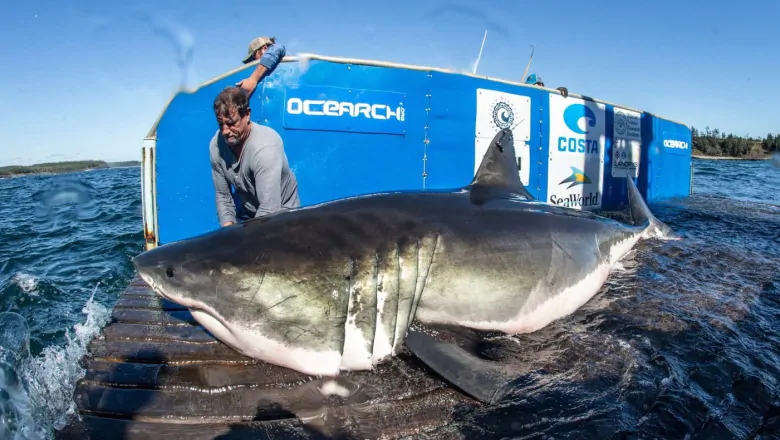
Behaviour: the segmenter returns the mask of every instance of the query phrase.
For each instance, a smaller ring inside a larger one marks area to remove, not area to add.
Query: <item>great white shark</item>
[[[632,223],[626,224],[591,213],[536,201],[519,180],[512,132],[505,128],[494,137],[471,184],[449,191],[401,191],[355,196],[272,214],[148,250],[132,259],[137,272],[160,296],[189,308],[192,316],[218,339],[247,356],[312,375],[335,376],[343,370],[368,370],[398,353],[404,344],[430,367],[474,397],[490,401],[504,379],[457,347],[410,328],[413,322],[511,334],[533,332],[577,310],[599,291],[614,265],[642,238],[666,236],[672,231],[653,216],[630,177],[626,177]]]

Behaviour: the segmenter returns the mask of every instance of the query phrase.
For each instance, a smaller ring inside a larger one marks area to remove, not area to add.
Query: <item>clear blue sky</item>
[[[183,78],[190,87],[239,66],[249,41],[259,35],[275,35],[288,49],[288,54],[303,52],[469,69],[476,57],[485,28],[488,36],[478,73],[520,81],[532,43],[536,49],[531,71],[540,74],[548,86],[566,86],[572,91],[646,110],[701,128],[707,125],[738,134],[764,135],[780,131],[780,85],[774,82],[780,69],[780,1],[745,1],[552,1],[530,2],[520,0],[470,1],[352,1],[281,0],[276,2],[187,0],[137,3],[121,1],[33,0],[4,2],[0,10],[0,82],[0,123],[5,134],[0,142],[0,165],[76,159],[139,160],[142,139]]]

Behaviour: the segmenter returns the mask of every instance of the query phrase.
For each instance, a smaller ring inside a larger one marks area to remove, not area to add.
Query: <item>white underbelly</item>
[[[422,323],[456,325],[480,330],[505,332],[509,334],[534,332],[548,325],[552,322],[573,313],[589,301],[600,290],[607,279],[614,264],[628,252],[639,239],[637,234],[615,244],[600,264],[570,286],[562,288],[551,287],[546,279],[540,279],[529,291],[519,291],[513,288],[511,283],[493,278],[481,277],[477,274],[471,274],[467,280],[448,280],[448,288],[441,284],[436,290],[429,289],[420,303],[416,317]],[[452,301],[460,301],[464,303],[453,305]]]
[[[321,351],[289,346],[265,336],[258,330],[241,328],[236,326],[227,327],[208,313],[200,310],[191,310],[192,316],[205,328],[221,341],[245,355],[262,361],[296,370],[308,375],[334,376],[339,374],[342,358],[341,353],[335,350],[325,350]]]

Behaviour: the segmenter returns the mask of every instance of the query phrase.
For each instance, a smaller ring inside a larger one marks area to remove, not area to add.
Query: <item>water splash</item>
[[[26,273],[18,272],[13,276],[12,282],[18,286],[22,292],[32,296],[39,296],[39,295],[36,289],[38,285],[38,279],[32,275]]]
[[[7,439],[22,439],[33,438],[35,426],[32,415],[31,405],[23,383],[18,373],[24,362],[29,359],[29,347],[30,331],[26,321],[21,315],[11,312],[0,313],[0,438]]]
[[[137,18],[149,25],[153,32],[161,37],[173,47],[176,57],[176,62],[181,74],[181,78],[179,86],[179,91],[188,90],[192,88],[190,82],[194,77],[191,66],[192,64],[195,42],[195,38],[191,31],[186,27],[172,20],[162,18],[157,14],[151,14],[145,11],[138,11],[135,15]]]
[[[195,37],[188,27],[171,18],[163,18],[158,8],[151,9],[139,6],[133,8],[129,11],[121,11],[114,17],[92,15],[92,40],[97,41],[105,39],[105,34],[110,34],[123,25],[128,21],[135,21],[140,23],[169,44],[174,51],[175,61],[180,73],[180,79],[176,92],[192,90],[197,84],[197,79],[192,64],[194,55]],[[136,27],[138,23],[131,23]],[[107,76],[112,79],[112,74]]]
[[[309,54],[305,53],[300,53],[296,56],[300,58],[299,59],[298,71],[300,72],[300,76],[306,73],[310,66],[311,60]]]
[[[83,307],[82,312],[86,317],[85,322],[73,326],[73,336],[70,330],[66,331],[66,343],[64,347],[47,346],[40,355],[34,358],[29,358],[30,332],[26,320],[18,313],[8,312],[0,314],[0,413],[1,419],[0,438],[35,439],[52,438],[53,430],[63,428],[76,411],[73,395],[77,382],[84,376],[85,371],[79,364],[79,360],[85,355],[88,344],[107,323],[110,317],[110,310],[93,299],[98,286]]]
[[[46,219],[55,223],[59,220],[72,220],[79,219],[83,217],[93,199],[94,188],[86,182],[81,181],[71,177],[59,177],[52,180],[50,185],[35,192],[32,197],[37,207],[36,217]]]
[[[422,14],[422,18],[428,21],[435,21],[439,20],[443,23],[450,21],[454,18],[461,18],[480,23],[482,28],[490,30],[492,34],[498,35],[502,38],[509,39],[512,35],[510,27],[501,22],[507,17],[502,17],[494,11],[490,11],[481,6],[479,7],[468,4],[460,4],[447,1],[428,9]]]

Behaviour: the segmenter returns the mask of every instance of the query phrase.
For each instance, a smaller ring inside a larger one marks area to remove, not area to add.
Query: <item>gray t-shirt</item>
[[[216,194],[217,213],[220,225],[228,221],[236,223],[237,219],[244,220],[300,206],[297,180],[288,163],[281,138],[277,132],[271,128],[251,121],[251,131],[241,153],[241,157],[237,158],[217,130],[210,143],[210,154],[213,178]],[[237,203],[234,203],[230,188],[231,184],[234,189]]]

